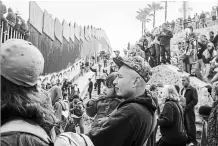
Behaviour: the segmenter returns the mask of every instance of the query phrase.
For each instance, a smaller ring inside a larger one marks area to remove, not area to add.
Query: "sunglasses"
[[[208,45],[207,47],[213,47],[209,45]]]

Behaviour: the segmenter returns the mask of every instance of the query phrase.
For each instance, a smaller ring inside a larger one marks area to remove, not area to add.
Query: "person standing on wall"
[[[167,25],[165,22],[162,26],[162,29],[159,37],[160,39],[160,46],[161,58],[161,62],[164,64],[169,63],[170,65],[170,40],[173,36],[172,31],[171,31],[167,29]]]
[[[200,13],[200,18],[203,29],[205,27],[207,27],[206,20],[206,14],[202,11],[201,15]]]
[[[194,16],[196,27],[196,29],[199,29],[199,25],[200,19],[198,14],[196,12],[195,18]]]
[[[216,12],[216,8],[212,7],[211,15],[212,17],[213,24],[214,26],[217,22],[216,21],[216,15],[217,17]]]

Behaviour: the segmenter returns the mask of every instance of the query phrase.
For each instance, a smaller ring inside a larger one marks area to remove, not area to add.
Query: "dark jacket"
[[[197,55],[198,59],[202,59],[203,52],[206,50],[207,46],[208,45],[200,42],[198,42],[198,45],[200,49],[198,50]]]
[[[91,130],[88,134],[92,141],[95,146],[142,146],[144,143],[148,138],[151,133],[151,131],[153,120],[153,116],[156,109],[156,107],[151,97],[150,93],[145,92],[145,94],[139,97],[131,99],[129,99],[121,103],[118,107],[116,112],[110,116],[106,122],[97,130],[93,131]]]
[[[19,132],[10,132],[2,134],[1,135],[1,146],[48,146],[50,145],[45,142],[40,138],[38,138],[38,137],[31,134]],[[19,143],[18,141],[19,139]]]
[[[186,135],[183,118],[183,114],[182,107],[176,101],[172,101],[168,100],[165,104],[158,120],[158,125],[160,125],[160,130],[162,137],[161,139],[166,142],[170,144],[177,144],[184,143],[186,140]]]
[[[164,30],[163,32],[167,35],[161,35],[159,36],[160,40],[160,45],[170,45],[170,40],[173,36],[172,32],[169,30]]]
[[[54,108],[54,109],[55,114],[54,112],[55,117],[59,120],[57,121],[61,121],[62,115],[62,99],[63,101],[62,91],[60,87],[59,86],[55,86],[51,88],[51,90],[50,88],[48,92],[50,93],[51,101],[52,101],[52,105]]]
[[[190,85],[189,86],[186,90],[187,91],[185,91],[184,87],[181,91],[182,96],[184,91],[185,92],[184,96],[186,99],[186,105],[185,110],[184,112],[186,113],[190,111],[194,111],[194,108],[195,106],[198,102],[198,97],[197,90],[193,87]]]
[[[212,43],[214,44],[215,48],[217,47],[218,43],[218,33],[213,40]]]
[[[102,119],[108,117],[117,107],[122,101],[123,100],[113,97],[115,98],[111,98],[103,96],[97,99],[88,101],[87,104],[86,108],[86,112],[88,116],[93,117],[95,116],[94,120],[92,124],[92,128],[95,128],[101,126],[102,121],[99,121],[99,119]]]
[[[200,19],[203,19],[207,16],[203,13],[200,14]]]
[[[93,82],[91,80],[89,83],[88,91],[91,92],[93,89]]]

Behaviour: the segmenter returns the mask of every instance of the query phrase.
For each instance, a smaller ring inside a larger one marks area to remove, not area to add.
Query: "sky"
[[[49,13],[58,18],[62,21],[64,19],[68,22],[75,22],[79,25],[83,26],[92,25],[98,28],[104,29],[110,41],[113,50],[117,49],[122,50],[127,47],[128,42],[133,45],[141,37],[142,31],[141,22],[136,19],[137,10],[145,8],[147,4],[149,4],[153,1],[139,1],[127,0],[129,1],[119,0],[115,1],[113,0],[109,1],[105,0],[97,1],[90,0],[82,1],[84,0],[76,1],[54,1],[49,0],[45,1],[36,1],[39,6],[42,10],[46,9]],[[27,20],[29,17],[29,1],[25,0],[2,0],[7,7],[11,7],[14,11],[19,10],[23,18]],[[190,12],[192,17],[194,13],[199,13],[203,10],[204,11],[211,11],[212,6],[218,5],[218,1],[214,0],[200,1],[196,1],[192,0],[194,1],[189,1],[189,5],[194,9]],[[183,15],[178,11],[181,7],[182,1],[168,1],[168,21],[174,20]],[[164,21],[164,9],[156,13],[156,26],[161,25]],[[147,29],[151,31],[153,23],[152,21],[148,24],[146,24]],[[165,3],[162,3],[163,8]],[[161,2],[155,1],[159,3]]]

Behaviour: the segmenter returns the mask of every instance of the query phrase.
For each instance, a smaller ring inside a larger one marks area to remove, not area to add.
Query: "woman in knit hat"
[[[44,59],[40,51],[34,46],[29,42],[23,40],[15,39],[7,40],[1,47],[1,146],[17,146],[17,142],[18,143],[23,146],[25,145],[31,146],[35,145],[40,146],[46,146],[50,145],[51,141],[51,136],[50,132],[54,125],[55,125],[56,121],[49,97],[37,88],[37,82],[39,75],[43,72],[44,64]]]

